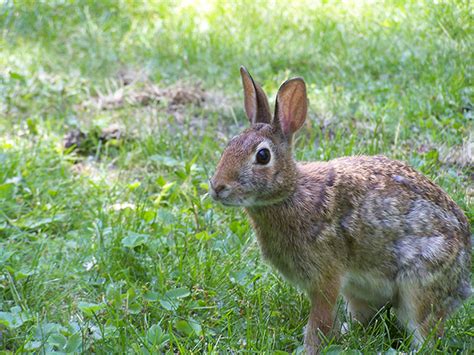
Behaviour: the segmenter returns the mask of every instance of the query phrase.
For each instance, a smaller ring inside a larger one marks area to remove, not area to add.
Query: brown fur
[[[304,83],[301,79],[291,80],[282,85],[277,96],[276,111],[273,122],[267,123],[268,103],[261,104],[263,90],[242,72],[244,88],[251,127],[230,141],[211,180],[211,195],[226,205],[244,206],[254,228],[263,256],[288,279],[306,291],[311,300],[312,307],[305,338],[306,349],[311,353],[317,352],[320,344],[319,332],[326,334],[332,329],[334,306],[339,292],[344,296],[351,316],[365,323],[385,304],[392,304],[400,321],[413,330],[416,342],[421,342],[430,332],[432,327],[449,315],[471,292],[470,280],[471,246],[469,223],[460,208],[444,191],[428,179],[404,163],[381,156],[367,156],[345,157],[326,162],[298,163],[293,160],[291,148],[292,135],[303,125],[307,107]],[[268,165],[257,164],[254,158],[258,146],[270,149],[272,160]],[[259,102],[255,101],[255,92],[259,93]],[[256,86],[252,92],[250,82]]]

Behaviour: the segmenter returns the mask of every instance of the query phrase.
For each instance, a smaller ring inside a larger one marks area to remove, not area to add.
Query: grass
[[[306,160],[324,160],[343,155],[380,153],[409,162],[444,188],[466,212],[472,224],[474,218],[472,170],[474,67],[472,5],[467,1],[445,2],[365,1],[321,2],[209,1],[195,2],[73,1],[24,2],[3,1],[0,9],[0,350],[13,353],[34,352],[154,353],[159,352],[300,352],[309,307],[306,298],[262,262],[255,238],[242,212],[216,206],[206,196],[208,179],[228,138],[245,127],[238,67],[244,63],[272,97],[281,81],[297,74],[306,78],[311,105],[308,123],[296,140],[295,157]],[[326,352],[409,352],[411,335],[397,330],[393,316],[386,311],[368,328],[357,327],[339,339],[330,340]],[[469,352],[473,350],[474,314],[471,300],[448,321],[446,338],[425,345],[424,352]],[[79,148],[64,148],[64,135],[84,132]]]

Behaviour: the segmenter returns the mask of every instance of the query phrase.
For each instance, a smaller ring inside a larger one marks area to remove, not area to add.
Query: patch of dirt
[[[175,110],[182,106],[187,106],[191,105],[201,107],[207,98],[207,94],[202,88],[200,84],[195,84],[179,82],[170,87],[162,88],[148,81],[132,81],[128,77],[120,79],[123,85],[116,89],[107,93],[100,93],[96,96],[81,104],[79,108],[95,108],[101,110],[110,110],[119,109],[125,106],[145,106],[161,104],[165,104],[170,109]]]
[[[205,93],[199,85],[195,86],[184,86],[178,85],[168,89],[164,91],[164,95],[169,99],[169,104],[172,106],[186,105],[190,105],[200,106],[206,100]]]
[[[125,128],[117,124],[110,124],[110,125],[102,129],[95,127],[86,133],[77,128],[73,128],[64,135],[63,142],[63,146],[65,149],[69,149],[73,147],[76,152],[83,155],[88,155],[93,153],[97,148],[98,142],[105,143],[113,140],[118,141],[123,141],[132,138],[125,133]]]
[[[172,85],[167,87],[163,87],[155,84],[148,76],[146,72],[124,67],[118,71],[116,78],[109,81],[105,92],[99,92],[97,96],[88,99],[76,107],[80,111],[92,109],[97,110],[112,111],[127,107],[163,112],[174,117],[178,123],[184,122],[184,116],[188,114],[187,108],[200,108],[211,111],[216,112],[216,111],[229,113],[236,103],[235,100],[231,99],[221,91],[215,90],[204,90],[200,82],[179,81]]]
[[[104,124],[119,123],[124,127],[121,132],[112,133],[113,129],[98,135],[100,139],[118,134],[118,138],[148,136],[167,130],[170,134],[179,133],[186,135],[198,136],[208,131],[210,124],[216,132],[216,139],[227,140],[235,125],[246,126],[246,121],[236,123],[235,112],[243,107],[243,102],[240,91],[236,92],[234,96],[228,96],[222,90],[216,89],[209,90],[204,88],[201,83],[190,81],[179,81],[170,86],[154,83],[146,72],[125,68],[118,72],[116,76],[105,83],[103,92],[99,92],[76,106],[77,114],[81,129],[85,132],[92,130],[85,128]],[[64,141],[71,141],[70,146],[75,141],[72,132]]]
[[[78,129],[72,129],[72,130],[66,133],[63,139],[63,145],[66,149],[70,148],[74,146],[77,147],[81,147],[86,138],[86,134]]]
[[[102,129],[100,133],[99,138],[101,141],[105,142],[113,140],[118,140],[126,138],[125,131],[123,127],[117,124],[112,124]]]
[[[442,163],[450,165],[456,165],[462,167],[474,167],[474,137],[465,140],[462,145],[451,147],[442,146],[438,149],[439,155],[439,159]]]

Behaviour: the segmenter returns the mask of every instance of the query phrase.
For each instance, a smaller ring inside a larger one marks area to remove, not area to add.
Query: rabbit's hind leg
[[[470,294],[470,281],[469,272],[470,256],[463,249],[448,263],[439,262],[434,268],[433,264],[418,262],[423,259],[419,258],[417,263],[413,263],[410,268],[406,268],[398,274],[397,286],[398,290],[394,310],[399,322],[413,332],[415,346],[421,345],[428,336],[442,337],[443,333],[443,321],[461,305],[462,301],[468,298]]]
[[[418,348],[424,343],[425,339],[431,335],[439,337],[443,336],[443,322],[448,312],[449,307],[446,304],[447,298],[441,297],[437,292],[433,292],[432,288],[420,288],[412,285],[400,289],[399,294],[398,302],[394,309],[396,315],[401,325],[406,327],[413,334],[413,347]]]

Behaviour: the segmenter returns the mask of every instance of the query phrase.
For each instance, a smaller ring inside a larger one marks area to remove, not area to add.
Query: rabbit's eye
[[[258,151],[256,155],[256,163],[264,165],[269,163],[271,155],[269,150],[265,148],[263,148]]]

